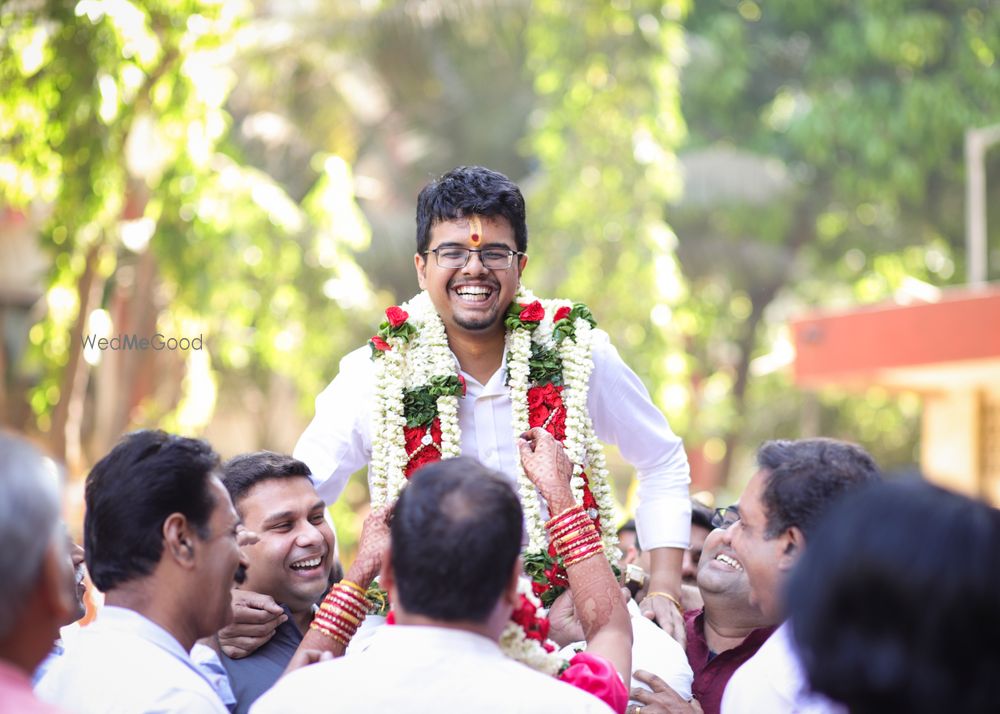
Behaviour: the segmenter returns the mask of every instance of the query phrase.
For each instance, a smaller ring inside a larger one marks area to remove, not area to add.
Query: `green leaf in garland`
[[[381,322],[377,335],[385,339],[391,336],[399,338],[404,342],[409,343],[410,340],[418,334],[417,328],[408,321],[403,323],[397,327],[392,327],[388,320]]]
[[[553,331],[553,337],[557,342],[561,342],[567,338],[575,338],[575,322],[577,318],[586,320],[592,328],[596,327],[596,322],[589,308],[584,303],[574,303],[567,316],[555,323]]]
[[[529,381],[532,385],[541,386],[552,384],[556,386],[562,386],[563,382],[562,367],[562,360],[556,350],[547,350],[534,342],[531,347],[531,354],[529,358]]]
[[[504,320],[505,327],[509,331],[520,329],[524,329],[530,331],[537,329],[539,323],[534,321],[528,322],[521,321],[521,313],[524,307],[515,300],[508,308]]]
[[[425,426],[431,424],[437,415],[437,397],[431,394],[428,388],[419,388],[421,389],[407,390],[404,394],[403,401],[407,427]]]

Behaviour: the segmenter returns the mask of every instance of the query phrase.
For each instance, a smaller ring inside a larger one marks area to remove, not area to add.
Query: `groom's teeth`
[[[492,288],[484,286],[463,286],[455,289],[456,294],[464,300],[472,302],[482,302],[490,298],[493,292]]]

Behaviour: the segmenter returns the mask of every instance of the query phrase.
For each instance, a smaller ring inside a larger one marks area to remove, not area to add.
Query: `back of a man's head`
[[[808,538],[822,516],[840,496],[860,486],[880,479],[880,473],[872,457],[861,447],[851,443],[825,438],[813,438],[792,441],[778,440],[764,443],[757,452],[758,465],[767,473],[761,499],[767,518],[767,537],[773,537],[795,526]]]
[[[163,431],[143,430],[126,435],[113,449],[94,466],[87,478],[85,491],[86,509],[84,532],[86,561],[92,582],[100,591],[107,592],[128,581],[150,575],[160,561],[163,551],[163,527],[168,515],[182,513],[200,538],[208,538],[209,523],[215,504],[209,481],[219,467],[219,457],[206,442],[167,434]]]
[[[1000,510],[921,481],[881,483],[848,495],[825,515],[790,581],[789,599],[794,631],[811,687],[859,713],[904,712],[917,714],[945,712],[996,712],[1000,703],[1000,655],[995,644],[1000,636],[1000,612],[997,607],[1000,573],[994,565],[1000,548]]]
[[[432,463],[416,471],[396,502],[391,523],[391,563],[401,606],[408,612],[441,621],[486,621],[510,581],[521,544],[523,519],[520,503],[507,479],[470,458],[461,457]]]
[[[272,479],[303,478],[310,480],[311,472],[305,463],[291,456],[268,451],[260,451],[236,456],[224,463],[222,467],[222,480],[238,512],[242,515],[241,501],[260,483]]]
[[[44,457],[24,440],[0,432],[0,559],[0,642],[9,636],[18,623],[28,599],[33,594],[43,575],[44,562],[51,548],[55,547],[68,564],[68,556],[62,544],[65,538],[59,526],[61,476],[54,462]],[[37,624],[41,628],[49,624],[53,638],[60,622]]]

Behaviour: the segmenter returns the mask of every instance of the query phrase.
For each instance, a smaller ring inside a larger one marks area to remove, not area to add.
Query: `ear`
[[[194,532],[185,516],[180,513],[173,513],[164,520],[163,531],[164,555],[168,555],[183,568],[189,570],[194,568],[195,555],[194,548]]]
[[[511,607],[516,609],[520,603],[520,596],[518,590],[519,579],[523,570],[523,564],[522,560],[519,556],[515,561],[509,580],[503,592],[502,597]]]
[[[420,290],[426,289],[426,269],[427,261],[424,255],[417,253],[414,256],[415,269],[417,274],[418,286],[422,289]]]
[[[803,553],[805,548],[805,538],[803,533],[797,526],[791,526],[778,538],[780,550],[778,564],[779,569],[785,571],[791,570]]]
[[[521,255],[518,260],[518,276],[520,277],[524,270],[528,262],[528,255]]]

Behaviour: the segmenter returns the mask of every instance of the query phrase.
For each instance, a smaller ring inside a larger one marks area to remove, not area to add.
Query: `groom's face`
[[[449,334],[453,335],[457,331],[481,335],[503,330],[503,317],[517,290],[521,273],[526,263],[527,257],[515,255],[510,267],[503,270],[491,270],[484,267],[478,253],[472,253],[464,268],[442,268],[438,264],[434,253],[414,256],[419,285],[427,291]],[[469,221],[464,218],[435,224],[431,229],[428,250],[443,248],[485,249],[502,247],[517,251],[513,230],[504,217],[481,217],[481,234],[474,243],[470,230]]]

